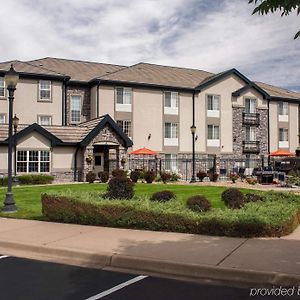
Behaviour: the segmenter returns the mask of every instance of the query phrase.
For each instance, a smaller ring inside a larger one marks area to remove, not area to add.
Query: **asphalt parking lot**
[[[0,299],[7,300],[51,300],[69,299],[76,300],[94,300],[98,299],[117,300],[128,299],[133,300],[137,299],[150,300],[170,299],[172,300],[183,299],[200,300],[205,299],[224,300],[228,299],[232,300],[239,299],[300,299],[300,296],[292,297],[274,297],[270,296],[260,297],[256,296],[249,297],[250,289],[233,287],[203,283],[196,283],[138,275],[128,274],[95,269],[84,268],[53,263],[4,256],[0,254]]]

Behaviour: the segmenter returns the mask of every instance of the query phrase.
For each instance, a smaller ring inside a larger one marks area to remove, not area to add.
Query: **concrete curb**
[[[44,245],[43,246],[0,241],[0,253],[13,256],[39,260],[80,266],[84,267],[114,269],[126,271],[130,271],[140,273],[150,273],[159,276],[172,276],[195,280],[209,280],[239,283],[251,285],[265,285],[298,286],[300,281],[300,275],[287,274],[276,272],[267,272],[251,270],[245,270],[216,266],[189,264],[163,260],[129,256],[119,254],[103,253],[99,253],[51,247]]]

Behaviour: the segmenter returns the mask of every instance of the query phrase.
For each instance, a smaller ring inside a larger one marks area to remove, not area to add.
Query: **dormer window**
[[[39,100],[44,101],[50,101],[51,99],[51,81],[41,80],[40,79],[39,86]]]

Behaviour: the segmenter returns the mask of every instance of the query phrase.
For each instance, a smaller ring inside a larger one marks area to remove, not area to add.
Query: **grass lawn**
[[[92,184],[88,184],[82,183],[84,184],[57,185],[37,186],[24,186],[14,187],[13,191],[17,207],[18,207],[18,212],[10,214],[6,214],[0,213],[0,216],[20,218],[37,219],[42,219],[41,206],[41,194],[47,192],[56,192],[69,190],[76,191],[99,191],[100,193],[105,191],[107,186],[106,184],[100,184],[96,183]],[[136,195],[150,195],[154,192],[167,189],[175,192],[178,199],[185,201],[190,196],[198,194],[201,194],[207,197],[215,208],[223,208],[224,204],[221,200],[221,194],[225,188],[223,187],[201,186],[197,185],[155,184],[144,184],[140,183],[135,185]],[[0,188],[0,203],[5,199],[6,188]],[[244,189],[243,191],[247,192],[251,190]]]

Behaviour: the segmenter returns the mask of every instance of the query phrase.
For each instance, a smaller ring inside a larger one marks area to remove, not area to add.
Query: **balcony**
[[[243,112],[243,125],[250,125],[259,126],[260,122],[260,114],[258,113],[249,113]]]
[[[243,153],[259,153],[260,151],[260,145],[259,141],[243,141]]]

